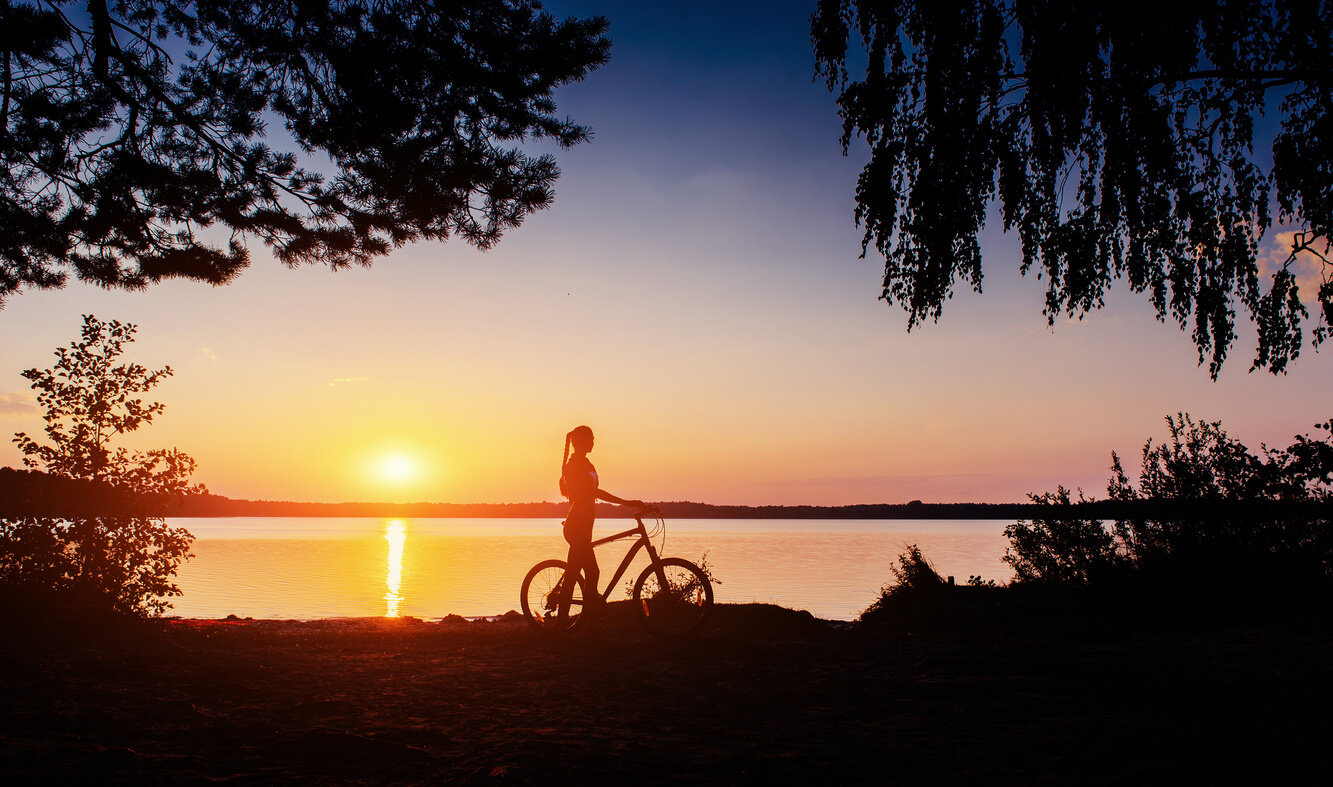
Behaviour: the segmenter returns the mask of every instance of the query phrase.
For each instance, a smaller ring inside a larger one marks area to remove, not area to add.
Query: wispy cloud
[[[1301,251],[1291,263],[1288,268],[1295,278],[1303,301],[1308,305],[1312,305],[1317,299],[1318,290],[1324,275],[1324,265],[1317,255],[1309,251]],[[1258,255],[1258,264],[1261,280],[1267,280],[1290,258],[1296,235],[1295,231],[1274,233],[1268,240],[1267,247]],[[1321,251],[1325,251],[1321,244],[1317,247]],[[1266,290],[1269,283],[1263,281]]]
[[[198,353],[211,361],[216,361],[218,357],[214,351],[206,347],[198,347]]]
[[[357,377],[338,377],[326,384],[330,387],[335,387],[341,384],[348,384],[360,382],[367,380],[368,378],[364,376],[359,376]]]
[[[22,393],[5,392],[0,394],[0,416],[13,417],[25,417],[38,415],[39,411],[34,399],[30,396]]]

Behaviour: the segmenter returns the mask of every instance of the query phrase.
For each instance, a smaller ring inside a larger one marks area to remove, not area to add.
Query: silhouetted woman
[[[592,533],[595,521],[595,504],[598,499],[617,504],[645,507],[643,501],[622,499],[599,488],[598,474],[586,455],[593,449],[594,437],[592,430],[587,425],[577,427],[568,433],[566,437],[560,484],[561,493],[571,501],[563,530],[569,549],[567,561],[571,572],[582,571],[585,579],[585,612],[600,607],[600,596],[597,589],[599,571],[592,542]]]

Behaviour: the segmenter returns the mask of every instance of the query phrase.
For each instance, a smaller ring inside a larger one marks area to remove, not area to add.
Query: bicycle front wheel
[[[522,583],[520,601],[523,613],[530,625],[544,634],[554,634],[572,631],[583,621],[585,609],[585,583],[581,574],[569,572],[566,561],[553,559],[539,563],[529,571]]]
[[[707,575],[695,564],[676,558],[665,558],[656,565],[649,565],[639,576],[633,591],[633,605],[642,623],[654,635],[669,639],[685,638],[696,634],[706,623],[713,604],[713,589]]]

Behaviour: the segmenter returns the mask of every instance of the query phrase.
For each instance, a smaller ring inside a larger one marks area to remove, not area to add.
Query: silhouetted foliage
[[[551,200],[558,169],[551,155],[527,155],[515,146],[527,139],[550,139],[564,148],[590,138],[588,129],[555,114],[554,88],[587,75],[608,59],[605,18],[556,20],[534,0],[465,0],[461,2],[238,0],[192,3],[157,0],[95,0],[86,4],[0,0],[0,155],[5,163],[0,190],[0,301],[23,287],[62,287],[68,273],[105,287],[136,289],[173,277],[225,284],[249,264],[244,238],[260,238],[286,265],[320,262],[335,268],[363,264],[407,242],[458,235],[483,250]],[[271,121],[281,122],[309,163],[259,141]]]
[[[1108,491],[1116,518],[1109,527],[1096,516],[1103,509],[1082,497],[1074,504],[1067,489],[1031,497],[1051,512],[1009,526],[1005,531],[1011,542],[1003,560],[1014,569],[1016,582],[1081,585],[1128,573],[1158,586],[1214,583],[1219,577],[1243,578],[1254,585],[1287,588],[1333,581],[1333,440],[1299,436],[1288,449],[1262,449],[1262,457],[1227,435],[1218,422],[1196,422],[1187,414],[1166,418],[1171,439],[1159,445],[1146,441],[1137,487],[1130,481],[1114,451]],[[1333,420],[1315,427],[1333,433]]]
[[[1254,367],[1281,373],[1301,349],[1304,308],[1291,267],[1302,250],[1322,260],[1315,347],[1333,330],[1333,267],[1329,263],[1333,205],[1333,4],[1326,0],[1234,0],[1159,4],[1147,15],[1135,4],[1050,2],[1035,0],[820,0],[810,26],[818,73],[838,95],[845,151],[854,136],[863,136],[872,153],[856,187],[856,220],[864,227],[863,254],[872,246],[886,259],[882,298],[906,308],[909,329],[927,318],[937,319],[957,280],[981,291],[982,263],[978,239],[993,201],[999,200],[1005,229],[1017,229],[1022,242],[1022,269],[1047,278],[1045,313],[1052,324],[1061,313],[1080,316],[1100,305],[1113,279],[1125,278],[1134,292],[1147,294],[1160,317],[1193,324],[1193,340],[1215,379],[1233,341],[1237,300],[1258,325]],[[1297,230],[1290,256],[1262,290],[1258,241],[1276,218]],[[1260,116],[1275,107],[1281,121],[1270,154],[1253,150]],[[849,77],[848,43],[858,37],[867,60],[863,79]]]
[[[1119,558],[1114,537],[1098,519],[1084,518],[1072,505],[1069,491],[1062,486],[1054,493],[1028,495],[1034,503],[1049,511],[1033,516],[1030,522],[1021,520],[1006,527],[1005,535],[1010,541],[1002,560],[1014,570],[1016,582],[1050,582],[1074,585],[1085,584],[1115,566]],[[1079,503],[1090,502],[1079,492]]]
[[[113,497],[115,507],[82,517],[12,516],[7,510],[0,522],[0,582],[15,588],[45,590],[131,614],[159,614],[170,606],[167,597],[180,594],[172,579],[180,563],[189,557],[193,537],[183,528],[169,525],[162,516],[167,498],[206,492],[203,486],[188,483],[195,461],[178,450],[129,451],[111,446],[112,438],[151,423],[164,406],[136,398],[173,373],[169,366],[153,372],[138,364],[115,363],[135,334],[135,326],[114,321],[102,322],[90,315],[84,317],[81,340],[57,351],[54,369],[24,371],[45,411],[45,444],[22,432],[15,435],[26,465],[62,479],[83,482],[87,490]]]
[[[956,585],[942,578],[917,545],[910,545],[897,557],[897,566],[890,566],[895,580],[881,589],[880,596],[858,616],[857,627],[860,631],[887,634],[927,634],[931,633],[976,634],[1012,629],[1015,623],[1009,588],[978,576],[971,576],[966,584]]]
[[[895,580],[881,589],[880,595],[860,616],[857,622],[872,626],[899,620],[915,607],[939,594],[946,586],[944,581],[925,557],[917,545],[910,545],[898,557],[898,565],[890,567]]]
[[[1175,418],[1167,417],[1171,441],[1155,446],[1150,439],[1145,445],[1137,488],[1131,483],[1114,453],[1108,495],[1115,501],[1146,501],[1139,514],[1116,519],[1114,529],[1125,553],[1138,569],[1163,578],[1172,574],[1186,580],[1229,571],[1284,582],[1333,579],[1333,488],[1330,484],[1333,465],[1333,442],[1301,436],[1287,450],[1263,449],[1261,458],[1227,435],[1218,422],[1196,422],[1184,413]],[[1333,422],[1315,425],[1324,430],[1333,429]]]

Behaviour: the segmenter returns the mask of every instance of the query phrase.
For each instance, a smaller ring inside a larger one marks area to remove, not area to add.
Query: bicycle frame
[[[608,600],[612,592],[641,548],[646,549],[651,565],[656,568],[659,580],[665,587],[666,578],[660,565],[660,558],[649,537],[641,517],[636,515],[635,520],[637,524],[635,528],[591,542],[594,547],[637,535],[638,539],[630,549],[606,587],[606,591],[600,593],[593,587],[592,592],[597,593],[603,601]]]

